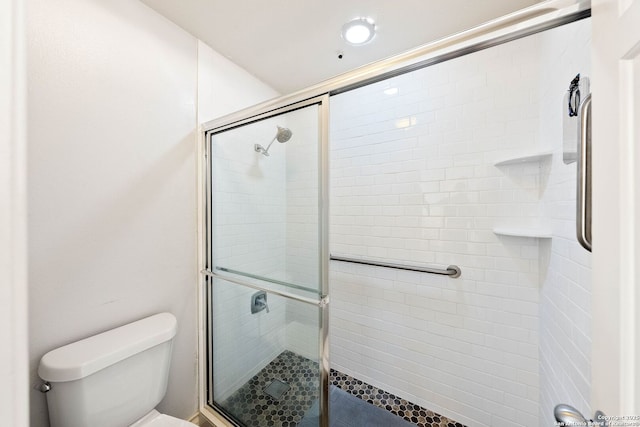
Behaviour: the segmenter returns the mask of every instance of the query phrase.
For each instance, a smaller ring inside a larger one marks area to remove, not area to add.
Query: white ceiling
[[[540,0],[275,0],[140,0],[148,5],[283,94],[298,90],[357,67],[407,50],[534,4]],[[371,17],[379,30],[373,41],[361,47],[348,46],[340,35],[343,24],[356,17]],[[338,59],[338,52],[343,52],[343,59]]]

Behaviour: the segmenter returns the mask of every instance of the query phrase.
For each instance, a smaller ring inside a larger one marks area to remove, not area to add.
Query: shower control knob
[[[252,295],[251,300],[251,313],[254,314],[264,310],[269,314],[269,309],[267,301],[267,294],[263,291],[259,291]]]

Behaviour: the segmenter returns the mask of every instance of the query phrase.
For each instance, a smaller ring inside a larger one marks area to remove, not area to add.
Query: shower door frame
[[[204,137],[204,147],[212,129],[229,128],[270,116],[284,109],[320,98],[325,99],[322,104],[325,111],[322,128],[326,130],[323,137],[327,139],[323,144],[328,144],[328,124],[329,107],[328,100],[330,96],[342,93],[433,65],[571,23],[591,16],[591,0],[549,0],[510,14],[470,29],[371,64],[364,66],[288,95],[281,96],[227,115],[203,124],[200,135]],[[210,419],[225,422],[207,406],[206,393],[201,394],[200,412]],[[202,338],[206,332],[206,326],[210,319],[204,317],[204,304],[200,304],[201,315],[200,350],[203,355],[206,351]],[[204,391],[208,388],[206,378],[206,363],[201,361],[200,366],[201,377],[199,390]],[[200,181],[202,199],[210,208],[206,185]],[[207,210],[200,222],[205,232],[198,235],[208,237],[206,217],[211,210]],[[328,274],[328,247],[325,246],[322,272]],[[204,286],[200,288],[200,294],[205,302],[207,297],[202,291],[208,287],[208,277],[202,274]],[[328,354],[322,360],[322,369],[328,375]],[[324,155],[322,168],[328,175],[328,160]],[[323,335],[327,334],[327,317],[323,316]],[[201,266],[205,265],[202,254],[206,252],[207,247],[201,247]],[[327,336],[323,336],[324,351],[328,352]],[[208,166],[200,165],[201,177]],[[321,406],[321,414],[328,407]],[[211,242],[200,242],[205,246]],[[323,393],[328,393],[328,383],[327,388]],[[323,216],[323,221],[329,220]],[[323,423],[323,427],[329,426]]]
[[[204,375],[200,382],[205,392],[201,404],[201,412],[210,416],[218,421],[222,421],[217,415],[224,417],[224,422],[235,427],[237,422],[213,401],[214,388],[212,367],[213,361],[213,339],[211,306],[213,279],[216,278],[242,286],[248,287],[307,304],[314,305],[320,310],[319,334],[319,380],[320,388],[319,405],[320,427],[329,427],[328,411],[330,366],[329,361],[328,323],[329,309],[329,248],[328,244],[329,210],[329,158],[329,95],[325,94],[236,120],[228,120],[224,118],[209,123],[208,127],[203,133],[204,182],[202,187],[205,204],[202,221],[204,229],[204,237],[201,262],[204,287],[202,294],[205,303],[201,305],[201,314],[206,319],[203,330],[205,339],[201,338],[200,349],[204,347],[206,356],[201,364],[201,371]],[[319,296],[317,300],[287,292],[259,286],[253,283],[217,273],[212,263],[214,257],[213,242],[213,210],[212,191],[213,173],[211,153],[212,138],[216,134],[315,105],[318,106],[318,204],[319,279],[320,285]],[[202,410],[207,407],[215,410],[215,414]]]

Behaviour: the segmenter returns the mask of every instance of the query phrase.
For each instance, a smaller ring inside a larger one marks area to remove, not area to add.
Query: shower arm
[[[265,152],[269,152],[268,151],[270,147],[275,141],[277,138],[277,134],[271,141],[268,145],[265,150]]]

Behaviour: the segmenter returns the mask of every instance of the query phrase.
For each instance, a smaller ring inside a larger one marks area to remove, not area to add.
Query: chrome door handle
[[[579,140],[577,158],[577,206],[576,225],[577,239],[582,246],[589,251],[592,251],[591,221],[591,155],[591,94],[589,94],[580,105],[579,110]]]
[[[587,420],[582,414],[582,413],[572,406],[565,404],[560,404],[555,406],[554,411],[554,416],[559,426],[577,426],[600,427],[607,427],[607,418],[603,412],[599,410],[594,414],[594,420]]]

